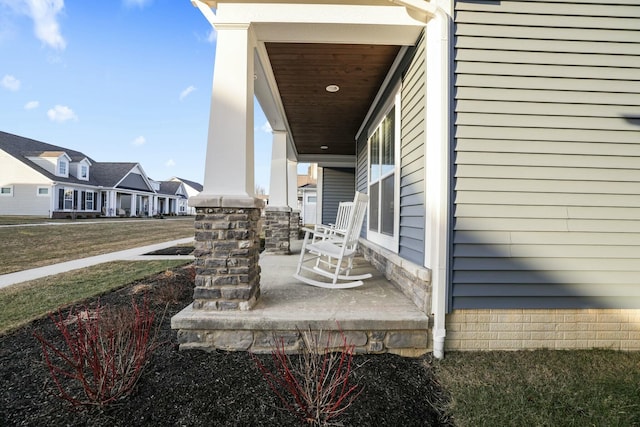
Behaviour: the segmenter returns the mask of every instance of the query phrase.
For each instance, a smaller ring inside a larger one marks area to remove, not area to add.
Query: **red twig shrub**
[[[325,425],[348,409],[362,391],[358,384],[352,384],[354,346],[348,344],[345,336],[341,332],[341,342],[336,351],[332,351],[332,334],[328,334],[326,344],[320,344],[322,334],[314,335],[309,331],[302,333],[303,344],[299,354],[291,356],[286,353],[283,339],[277,340],[271,354],[274,367],[271,371],[254,355],[254,361],[270,387],[287,409],[299,417],[303,422],[313,425]]]
[[[59,346],[34,332],[34,336],[41,342],[45,362],[61,397],[75,406],[86,405],[107,405],[131,393],[152,353],[157,347],[157,335],[153,332],[154,313],[149,310],[148,298],[145,298],[140,306],[134,300],[128,309],[109,310],[98,305],[95,310],[90,311],[86,308],[78,312],[71,309],[65,318],[59,310],[57,315],[50,314],[51,319],[62,336],[64,344]]]

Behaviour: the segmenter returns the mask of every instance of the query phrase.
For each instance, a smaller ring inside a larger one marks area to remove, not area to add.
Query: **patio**
[[[191,304],[171,319],[172,328],[177,329],[181,349],[191,349],[269,352],[273,347],[274,339],[283,340],[287,350],[296,351],[300,345],[299,329],[327,333],[332,331],[332,336],[339,338],[339,330],[343,331],[349,343],[353,344],[359,353],[392,353],[410,357],[424,354],[432,346],[428,339],[429,316],[422,312],[379,272],[361,257],[354,259],[354,274],[370,273],[374,276],[358,288],[339,290],[329,290],[306,285],[292,277],[298,261],[302,241],[291,240],[291,255],[262,254],[260,258],[261,274],[260,297],[257,304],[250,310],[218,311],[193,310]],[[341,338],[334,343],[339,346]]]

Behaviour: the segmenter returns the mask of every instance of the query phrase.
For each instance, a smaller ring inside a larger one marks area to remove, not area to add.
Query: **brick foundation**
[[[196,271],[193,308],[197,310],[249,310],[256,302],[260,293],[260,279],[258,222],[260,218],[260,208],[242,208],[220,207],[206,208],[198,207],[196,211],[194,252]]]
[[[602,348],[620,350],[640,350],[640,310],[628,309],[604,309],[494,310],[466,310],[456,310],[446,317],[447,333],[445,344],[445,350],[513,350],[536,349],[581,349]]]
[[[264,227],[265,237],[265,252],[275,254],[287,255],[290,254],[290,235],[291,209],[287,207],[267,207],[265,210]]]

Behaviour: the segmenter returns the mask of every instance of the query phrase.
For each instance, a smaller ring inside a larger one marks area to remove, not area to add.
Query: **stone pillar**
[[[254,197],[254,136],[253,132],[254,72],[254,54],[255,42],[250,23],[216,25],[217,32],[216,56],[214,68],[203,191],[189,199],[189,206],[196,208],[195,233],[196,280],[193,309],[203,311],[232,310],[249,310],[256,302],[260,294],[259,240],[258,227],[263,201]]]
[[[292,210],[290,218],[290,225],[289,230],[290,240],[300,240],[300,210]]]
[[[269,198],[269,205],[265,210],[265,220],[264,224],[265,236],[265,252],[277,254],[290,254],[290,221],[291,209],[288,205],[287,192],[288,182],[287,178],[288,168],[286,152],[287,133],[282,131],[273,131],[272,153]]]
[[[265,221],[264,225],[265,233],[265,252],[268,253],[286,255],[290,254],[290,225],[291,209],[288,207],[274,207],[270,206],[265,209]]]
[[[261,209],[257,203],[250,203],[246,200],[220,200],[217,206],[196,208],[195,235],[196,279],[194,293],[193,309],[210,311],[225,310],[249,310],[257,301],[260,291],[259,241],[258,224]],[[243,205],[247,207],[229,207],[228,205]]]

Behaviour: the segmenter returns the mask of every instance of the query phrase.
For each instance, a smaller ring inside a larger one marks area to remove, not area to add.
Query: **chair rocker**
[[[351,207],[346,203],[344,209],[350,208],[347,217],[345,230],[337,227],[338,220],[335,227],[324,226],[313,229],[305,228],[305,236],[298,265],[294,277],[299,280],[310,285],[333,289],[341,289],[357,287],[363,284],[362,280],[372,277],[372,274],[350,275],[353,259],[355,255],[367,205],[368,199],[367,195],[357,192]],[[330,281],[321,281],[302,275],[303,270],[331,279]]]

